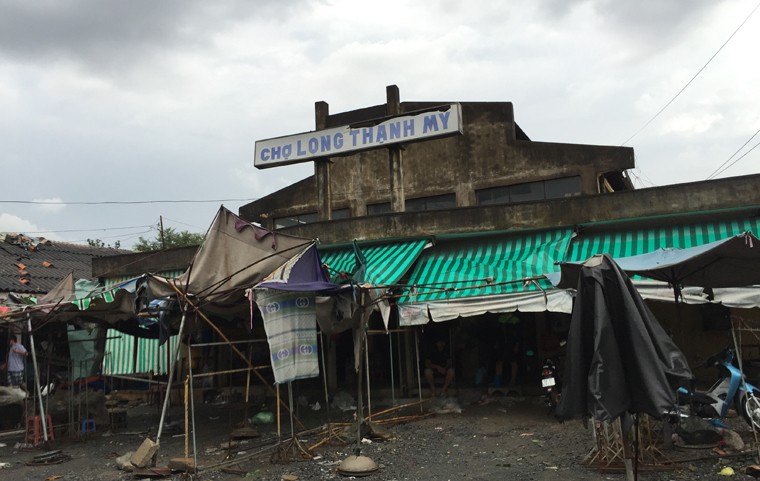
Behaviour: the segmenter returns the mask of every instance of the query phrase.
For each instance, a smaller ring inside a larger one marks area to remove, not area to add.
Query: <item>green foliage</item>
[[[141,236],[136,243],[133,248],[136,252],[146,252],[177,247],[194,246],[200,245],[203,242],[205,235],[201,233],[193,233],[185,230],[179,231],[173,228],[165,228],[163,235],[163,246],[160,230],[154,239],[146,239]]]
[[[88,237],[87,241],[88,245],[93,247],[97,247],[106,248],[104,247],[119,249],[121,244],[121,241],[115,241],[113,245],[109,244],[107,244],[103,241],[100,239],[89,239]]]

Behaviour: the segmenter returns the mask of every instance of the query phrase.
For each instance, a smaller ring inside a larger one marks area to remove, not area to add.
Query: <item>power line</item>
[[[710,174],[705,180],[709,180],[720,172],[724,171],[725,169],[721,170],[727,163],[733,159],[733,157],[737,155],[752,139],[760,133],[760,127],[740,148],[739,148],[725,161]],[[726,169],[731,166],[735,164],[730,164]],[[740,159],[746,155],[745,153]]]
[[[127,233],[122,235],[116,236],[112,236],[104,237],[100,239],[94,239],[96,240],[117,239],[129,240],[142,235],[153,231],[153,229],[147,230],[135,233]],[[92,239],[83,239],[82,240],[70,241],[66,242],[80,243],[87,242]],[[129,236],[125,238],[125,236]]]
[[[106,228],[84,229],[55,230],[31,231],[24,231],[23,234],[32,234],[55,233],[61,233],[84,232],[109,231],[114,230],[123,230],[141,228],[153,227],[153,225],[138,225],[140,226],[118,227]]]
[[[220,199],[198,200],[185,199],[177,200],[156,200],[134,201],[80,201],[70,202],[38,201],[16,200],[0,200],[0,204],[21,204],[44,205],[124,205],[147,204],[162,204],[185,203],[207,203],[230,202],[245,202],[257,200],[259,198],[240,198],[236,199]]]
[[[715,173],[715,175],[719,175],[734,165],[742,159],[760,145],[760,142],[759,142],[755,144],[755,145],[742,155],[731,163],[718,172]]]
[[[208,229],[208,227],[203,227],[183,222],[173,219],[166,217],[164,217],[165,220],[190,227],[196,228],[201,230],[204,231]]]
[[[700,74],[721,51],[750,18],[760,6],[759,2],[744,20],[720,47],[685,85],[677,92],[675,96],[668,101],[662,108],[631,136],[622,143],[621,146],[625,145],[647,127],[668,107],[677,99],[680,95]]]

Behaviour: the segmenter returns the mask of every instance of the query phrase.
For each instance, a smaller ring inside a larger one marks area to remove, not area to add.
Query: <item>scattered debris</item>
[[[171,470],[167,468],[157,467],[150,467],[137,469],[133,472],[134,476],[153,478],[162,478],[171,476]]]
[[[720,475],[725,476],[732,476],[736,473],[735,472],[732,467],[724,467],[719,473]]]
[[[173,458],[169,460],[168,466],[169,470],[177,472],[191,472],[195,470],[195,463],[193,458],[187,457],[181,457],[179,458]]]
[[[745,469],[745,473],[756,478],[760,477],[760,466],[756,465],[750,465]]]
[[[255,429],[249,426],[244,426],[234,429],[230,434],[231,439],[242,439],[255,438],[260,436],[260,433]]]
[[[332,403],[332,407],[340,410],[346,412],[356,410],[356,405],[353,397],[348,393],[344,391],[339,391],[334,395]]]
[[[274,414],[270,411],[261,411],[255,415],[249,420],[251,424],[270,424],[274,422]]]
[[[744,451],[745,444],[741,437],[737,432],[727,429],[723,429],[721,432],[726,449],[727,448],[732,451],[739,452]]]
[[[431,401],[429,407],[429,411],[436,414],[447,414],[454,413],[458,414],[462,412],[462,410],[456,398],[439,398]]]
[[[134,454],[131,456],[130,461],[136,468],[145,468],[151,461],[153,457],[157,452],[160,446],[149,438],[146,438]]]
[[[51,451],[37,455],[30,461],[25,464],[32,466],[44,465],[59,464],[70,460],[71,456],[64,454],[60,449],[55,451]]]
[[[129,472],[133,471],[135,467],[132,463],[131,458],[134,453],[131,451],[123,455],[115,458],[115,462],[118,468],[125,471]]]
[[[292,474],[284,474],[281,476],[281,480],[284,481],[296,481],[300,478],[296,475]]]

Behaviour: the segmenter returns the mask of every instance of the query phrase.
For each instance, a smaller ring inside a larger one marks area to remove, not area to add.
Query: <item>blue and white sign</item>
[[[461,112],[461,104],[452,104],[416,113],[403,115],[390,118],[374,125],[366,125],[357,127],[345,126],[257,141],[255,145],[255,153],[254,166],[261,169],[302,162],[319,158],[339,156],[394,144],[415,142],[432,138],[462,133]]]

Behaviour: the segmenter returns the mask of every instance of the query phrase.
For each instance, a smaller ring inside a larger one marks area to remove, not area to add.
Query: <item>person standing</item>
[[[25,359],[28,354],[26,349],[22,344],[18,342],[14,336],[10,336],[9,341],[9,348],[8,357],[6,365],[7,369],[7,381],[9,386],[18,387],[23,387],[25,382]]]

